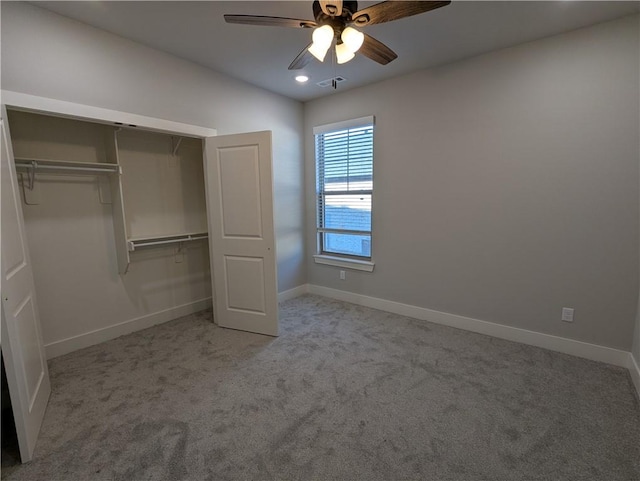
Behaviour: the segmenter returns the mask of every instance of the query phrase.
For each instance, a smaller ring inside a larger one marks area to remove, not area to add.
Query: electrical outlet
[[[572,308],[566,308],[566,307],[562,309],[562,318],[561,316],[562,321],[569,322],[573,322],[574,313],[574,309]]]
[[[339,275],[341,280],[345,280],[346,278],[346,272],[344,270],[340,270],[340,271]]]

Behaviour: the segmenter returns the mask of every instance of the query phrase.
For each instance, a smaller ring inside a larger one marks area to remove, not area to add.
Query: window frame
[[[375,116],[368,116],[317,126],[313,128],[314,140],[315,189],[314,207],[316,216],[315,228],[316,234],[316,245],[314,259],[315,263],[365,271],[372,272],[375,264],[373,260],[373,220],[372,218],[370,231],[360,231],[345,229],[334,229],[321,226],[320,199],[321,194],[319,177],[320,163],[319,165],[317,136],[328,133],[368,126],[372,127],[375,133]],[[325,233],[352,233],[356,235],[362,233],[370,237],[370,257],[337,253],[324,250],[324,237]],[[346,191],[341,193],[348,195],[364,193],[371,196],[371,215],[373,215],[373,158],[372,161],[372,182],[371,189],[365,189],[361,191]],[[337,195],[342,191],[328,191],[332,194]],[[372,150],[374,142],[372,133]]]

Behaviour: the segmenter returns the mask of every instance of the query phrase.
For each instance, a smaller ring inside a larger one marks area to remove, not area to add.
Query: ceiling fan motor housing
[[[333,28],[335,37],[339,39],[339,38],[347,23],[351,21],[352,14],[357,11],[357,1],[343,1],[342,11],[340,16],[330,16],[324,13],[318,0],[315,0],[312,5],[314,17],[316,21],[319,25],[329,25]]]

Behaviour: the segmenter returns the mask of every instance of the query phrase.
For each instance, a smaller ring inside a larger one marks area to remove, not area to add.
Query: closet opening
[[[43,340],[48,359],[131,332],[211,307],[211,282],[203,157],[203,140],[183,133],[175,134],[148,130],[9,109],[8,123],[17,175],[29,253],[31,258]]]

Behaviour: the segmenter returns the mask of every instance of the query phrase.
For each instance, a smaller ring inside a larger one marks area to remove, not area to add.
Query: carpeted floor
[[[3,478],[14,480],[374,480],[487,481],[550,480],[638,481],[640,477],[640,406],[624,369],[340,302],[308,295],[281,304],[281,337],[275,338],[216,328],[205,311],[52,360],[50,366],[53,390],[33,462],[10,470],[2,469]]]

